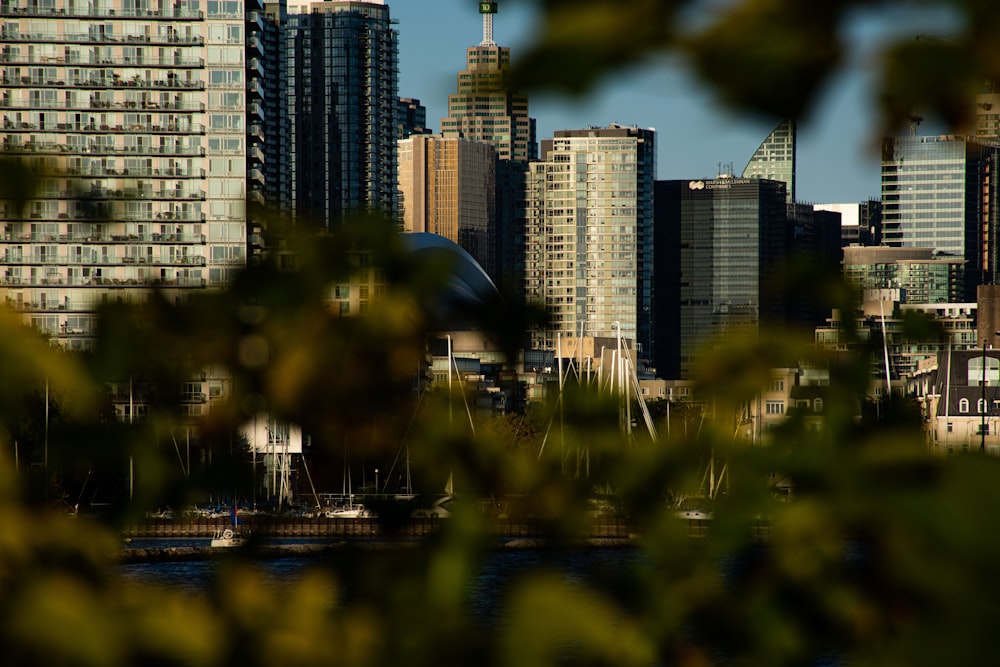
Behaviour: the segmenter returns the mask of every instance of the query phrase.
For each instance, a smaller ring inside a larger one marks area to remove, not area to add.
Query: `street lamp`
[[[379,490],[378,476],[379,472],[378,468],[375,468],[374,472],[375,474],[375,485],[376,495],[378,494]]]
[[[986,353],[987,339],[984,338],[982,343],[983,349],[981,386],[981,403],[982,409],[981,414],[980,437],[981,435],[980,453],[985,455],[985,442],[987,418],[988,406],[986,402],[986,372],[987,360]],[[1000,336],[1000,331],[993,331],[993,337]]]
[[[985,438],[986,416],[986,393],[985,389],[986,385],[986,347],[987,341],[984,337],[982,344],[983,355],[982,360],[981,395],[980,403],[981,409],[981,418],[980,433],[981,437],[980,450],[981,455],[985,453]]]

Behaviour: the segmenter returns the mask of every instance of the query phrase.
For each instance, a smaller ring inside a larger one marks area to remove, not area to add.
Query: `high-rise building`
[[[528,301],[545,307],[550,315],[550,327],[532,333],[533,348],[555,350],[558,335],[616,338],[619,334],[633,342],[640,358],[649,358],[652,329],[653,184],[655,180],[655,134],[652,129],[616,126],[556,132],[553,139],[543,141],[542,160],[531,164],[528,177],[528,212],[526,238],[525,294]]]
[[[414,135],[429,134],[433,134],[432,130],[427,128],[426,111],[426,107],[422,105],[418,99],[408,98],[399,98],[398,125],[398,139],[405,139]]]
[[[877,200],[869,200],[861,203],[840,203],[814,204],[813,209],[838,213],[841,217],[841,245],[845,247],[849,245],[878,246],[882,244],[881,202]]]
[[[255,64],[251,59],[250,66],[256,65],[265,71],[263,82],[263,109],[266,140],[259,149],[264,156],[264,189],[266,205],[273,211],[279,211],[286,214],[292,212],[292,194],[290,137],[291,133],[286,99],[288,78],[286,41],[283,36],[283,27],[287,21],[287,2],[283,0],[263,0],[263,10],[248,17],[248,23],[259,36],[260,47],[263,52],[263,58]]]
[[[796,161],[796,125],[794,121],[786,120],[780,123],[759,146],[748,162],[742,173],[742,178],[761,178],[780,181],[786,183],[786,195],[789,202],[796,201],[795,183]]]
[[[496,183],[495,267],[489,270],[491,276],[508,296],[520,298],[524,272],[524,225],[526,205],[524,197],[528,161],[538,159],[534,120],[528,116],[528,96],[507,89],[506,81],[510,68],[511,56],[509,47],[498,46],[493,39],[493,18],[497,10],[497,2],[484,2],[479,5],[483,20],[483,35],[480,44],[467,50],[466,69],[457,74],[457,92],[448,97],[448,117],[441,119],[441,134],[446,137],[458,137],[490,143],[497,154]]]
[[[1000,149],[994,144],[951,135],[941,136],[906,136],[886,138],[883,143],[882,160],[882,214],[884,243],[891,246],[933,248],[938,251],[962,257],[966,260],[964,301],[974,301],[978,284],[996,283],[998,276],[997,172]]]
[[[661,377],[688,378],[700,349],[712,337],[739,328],[759,326],[763,322],[784,321],[787,312],[784,290],[779,288],[778,276],[788,255],[788,223],[784,182],[765,179],[733,178],[729,176],[715,179],[660,181],[656,183],[656,282],[654,363]]]
[[[400,206],[405,232],[430,232],[447,238],[461,246],[488,272],[495,266],[495,259],[492,233],[495,225],[495,153],[491,144],[453,137],[442,137],[438,135],[414,135],[398,142]]]
[[[951,255],[939,255],[931,248],[904,248],[883,246],[875,247],[849,246],[843,249],[843,272],[845,280],[856,289],[859,302],[867,290],[891,290],[898,294],[896,300],[902,303],[923,304],[960,302],[964,294],[964,259]]]
[[[201,2],[184,0],[169,5],[147,2],[76,3],[71,0],[4,0],[0,5],[0,49],[3,71],[0,100],[2,152],[46,172],[42,190],[22,211],[0,204],[2,289],[5,301],[23,312],[26,321],[72,350],[88,348],[94,332],[96,307],[103,302],[141,302],[153,284],[162,288],[168,298],[181,299],[190,290],[222,285],[246,262],[248,177],[259,162],[248,163],[252,136],[260,130],[256,93],[248,92],[248,60],[258,57],[257,46],[248,41],[247,11],[259,9],[240,0]]]
[[[508,90],[506,86],[511,60],[510,48],[499,46],[493,41],[492,18],[496,11],[496,2],[480,3],[480,10],[483,15],[483,38],[479,45],[467,49],[467,68],[458,74],[458,90],[448,99],[448,117],[441,120],[441,133],[445,136],[456,136],[490,143],[495,147],[499,159],[525,163],[535,157],[531,122],[528,115],[528,99],[526,95]]]
[[[292,185],[293,213],[325,229],[358,211],[380,211],[395,217],[397,209],[396,186],[396,149],[398,104],[398,34],[392,23],[389,8],[383,0],[289,0],[287,21],[284,32],[287,63],[287,105],[290,127],[289,148],[292,156],[288,176]]]

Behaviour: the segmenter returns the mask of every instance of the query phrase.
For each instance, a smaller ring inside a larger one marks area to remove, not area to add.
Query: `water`
[[[542,570],[559,573],[566,581],[588,586],[599,582],[604,591],[613,590],[615,576],[628,568],[649,566],[646,555],[638,549],[620,548],[600,548],[553,551],[542,549],[499,549],[488,554],[470,583],[467,598],[468,611],[484,629],[496,629],[501,617],[502,597],[516,578],[533,571]],[[222,558],[180,562],[132,563],[119,565],[119,571],[125,577],[141,582],[189,592],[199,592],[207,589],[225,563]],[[337,565],[336,557],[328,554],[319,559],[315,557],[289,557],[258,561],[257,565],[266,577],[278,583],[293,582],[319,563]],[[131,546],[144,548],[155,547],[205,546],[205,539],[136,540]],[[816,658],[810,664],[814,667],[834,667],[845,664],[834,652]],[[736,574],[740,568],[734,562],[722,567],[730,575]],[[723,653],[714,656],[722,665],[731,662]],[[307,542],[310,540],[280,540],[281,543]]]

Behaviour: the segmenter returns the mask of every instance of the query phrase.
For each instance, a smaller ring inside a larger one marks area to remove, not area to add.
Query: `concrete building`
[[[390,16],[390,10],[383,0],[289,0],[284,34],[287,63],[287,107],[290,126],[290,169],[287,175],[292,185],[293,211],[299,218],[326,230],[354,212],[379,211],[393,217],[397,214],[396,175],[396,146],[398,118],[398,35]]]
[[[540,349],[554,350],[559,336],[623,337],[633,342],[639,359],[649,359],[652,336],[652,263],[653,185],[655,178],[655,134],[653,130],[613,125],[605,128],[557,131],[553,139],[544,141],[542,161],[530,164],[526,233],[525,294],[529,302],[544,306],[551,315],[550,327],[532,333],[532,345]]]
[[[883,143],[882,168],[882,208],[884,241],[886,245],[902,247],[925,247],[966,259],[964,301],[975,301],[977,285],[995,283],[998,277],[997,171],[1000,146],[954,135],[940,136],[907,136],[886,138]]]
[[[20,212],[7,203],[0,210],[2,220],[0,289],[6,302],[23,313],[25,321],[70,349],[84,349],[91,345],[98,303],[143,301],[152,285],[164,288],[169,299],[181,299],[190,291],[224,285],[247,260],[247,199],[263,185],[255,136],[261,131],[258,92],[247,88],[260,53],[246,19],[260,8],[240,0],[167,6],[149,2],[89,4],[58,0],[42,4],[13,0],[0,4],[0,51],[3,73],[0,95],[2,153],[47,173],[40,193]]]
[[[414,135],[398,142],[398,154],[400,210],[405,232],[429,232],[443,236],[460,245],[491,275],[496,271],[496,259],[494,247],[496,162],[494,149],[491,144],[453,137],[443,137],[436,135]]]
[[[815,328],[815,339],[818,346],[826,349],[840,351],[856,351],[851,345],[869,346],[874,344],[885,353],[873,355],[871,362],[871,396],[879,398],[886,394],[890,386],[893,391],[901,388],[906,379],[925,367],[927,360],[935,358],[941,349],[965,350],[977,347],[977,303],[900,304],[898,290],[878,290],[869,294],[861,309],[847,322],[836,310],[826,324]],[[907,312],[918,312],[934,320],[941,328],[943,335],[940,340],[912,339],[905,335],[905,320]],[[855,328],[849,336],[844,330],[846,322]]]
[[[921,403],[928,428],[928,440],[932,452],[943,454],[972,451],[996,455],[1000,453],[1000,350],[994,349],[998,339],[994,336],[992,344],[984,348],[961,351],[944,350],[937,353],[937,363],[911,379],[908,388],[910,394],[916,396]]]

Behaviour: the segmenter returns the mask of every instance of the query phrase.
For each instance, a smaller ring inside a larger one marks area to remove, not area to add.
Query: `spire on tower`
[[[479,46],[497,46],[493,40],[493,15],[497,13],[498,2],[482,1],[479,4],[479,11],[482,15],[483,19],[483,39]]]

